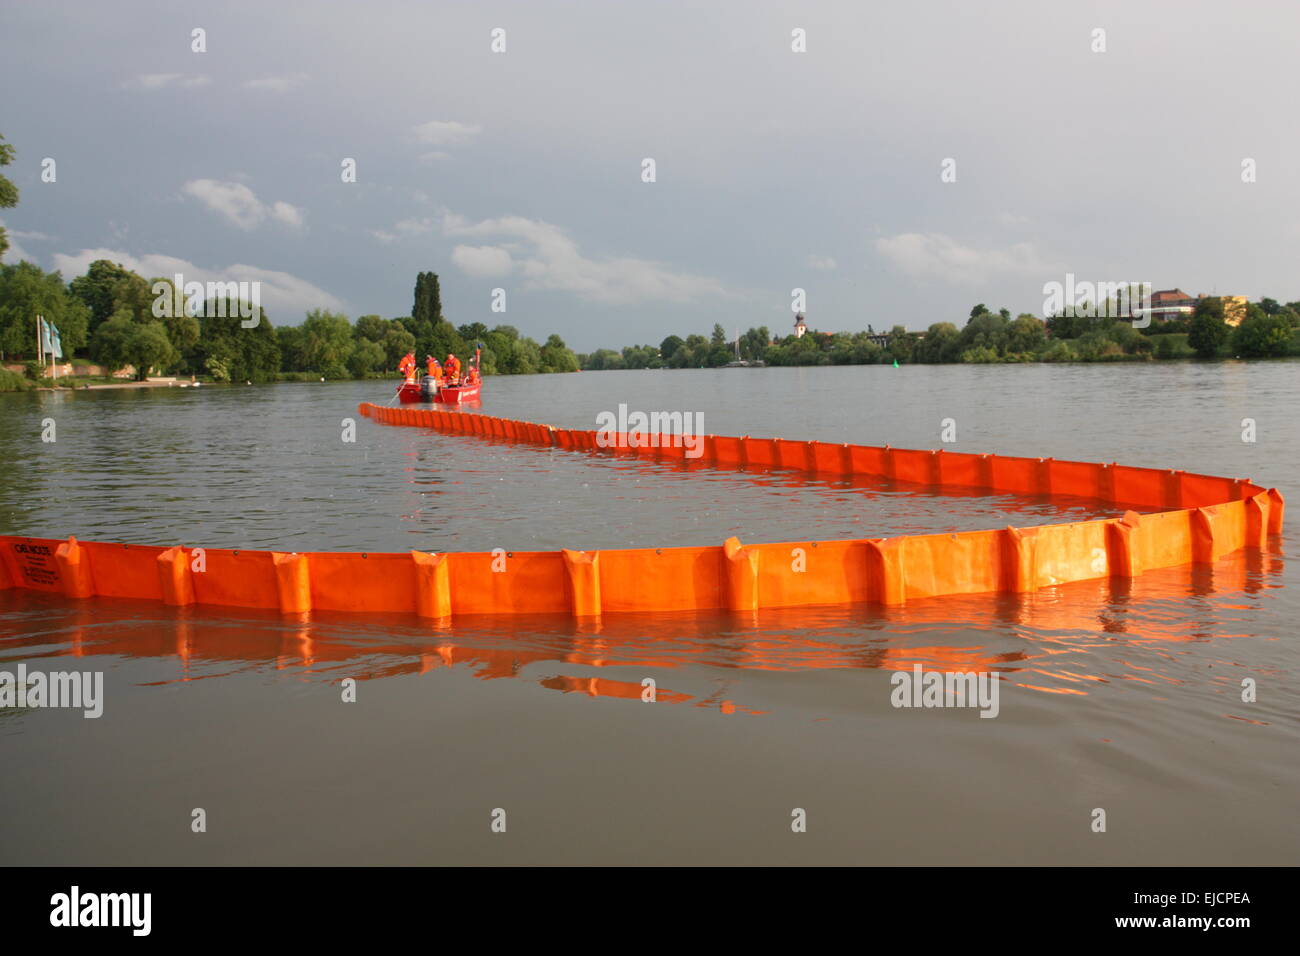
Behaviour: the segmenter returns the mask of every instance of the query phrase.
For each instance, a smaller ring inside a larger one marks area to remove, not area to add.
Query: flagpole
[[[44,362],[42,317],[38,315],[36,321],[38,352],[38,361],[43,371],[44,368],[43,361]]]

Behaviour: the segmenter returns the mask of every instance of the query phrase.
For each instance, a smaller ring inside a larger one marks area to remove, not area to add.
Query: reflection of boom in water
[[[230,612],[197,607],[162,610],[155,604],[121,600],[69,606],[38,592],[0,591],[0,608],[38,614],[47,622],[39,634],[4,635],[4,655],[12,660],[41,654],[173,659],[177,667],[162,683],[227,676],[249,671],[281,671],[305,680],[378,679],[463,667],[480,679],[522,679],[561,692],[628,700],[645,700],[647,672],[656,678],[655,700],[719,709],[726,713],[769,712],[698,688],[716,681],[710,673],[909,670],[915,665],[947,672],[1000,672],[1010,685],[1051,693],[1084,694],[1115,680],[1161,685],[1183,681],[1176,658],[1162,652],[1141,666],[1126,659],[1140,652],[1189,641],[1230,642],[1241,599],[1279,585],[1282,557],[1242,551],[1207,567],[1168,569],[1131,581],[1091,581],[1032,594],[976,595],[917,602],[897,608],[763,610],[752,614],[625,615],[583,623],[561,615],[504,623],[498,618],[468,618],[448,627],[432,627],[401,615],[314,613],[295,620],[260,611]]]

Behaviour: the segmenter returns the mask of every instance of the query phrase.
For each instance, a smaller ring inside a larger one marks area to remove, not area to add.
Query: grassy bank
[[[35,383],[20,374],[0,368],[0,392],[13,392],[29,390],[36,387]]]

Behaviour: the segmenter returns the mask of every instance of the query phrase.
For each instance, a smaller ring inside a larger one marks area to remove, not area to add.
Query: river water
[[[0,591],[0,669],[103,671],[106,704],[99,720],[64,710],[0,709],[2,863],[144,864],[739,863],[1293,864],[1298,849],[1300,576],[1290,536],[1265,553],[1227,557],[1213,567],[1152,572],[1133,582],[1090,582],[1025,595],[946,598],[903,606],[764,612],[749,620],[714,614],[608,616],[597,625],[561,619],[460,619],[440,629],[407,615],[282,617],[275,614]],[[356,382],[0,395],[0,533],[190,546],[362,551],[602,548],[818,539],[1043,523],[1113,514],[1108,504],[1006,495],[941,496],[918,486],[813,479],[787,472],[748,473],[573,453],[377,424],[356,414],[358,401],[386,402],[388,383]],[[481,412],[586,429],[617,408],[695,412],[708,432],[938,448],[945,418],[957,432],[950,450],[1107,461],[1250,478],[1300,503],[1300,363],[1267,363],[645,371],[488,379]],[[893,707],[891,675],[917,664],[936,670],[995,670],[1001,677],[997,717],[984,720],[977,709]],[[357,679],[356,702],[341,700],[347,677]],[[204,810],[207,832],[192,832],[194,809]],[[654,703],[641,700],[646,677],[658,686]],[[1257,701],[1242,701],[1243,680],[1255,682]],[[1253,419],[1256,441],[1242,441],[1243,419]],[[796,808],[806,817],[806,832],[791,831]]]

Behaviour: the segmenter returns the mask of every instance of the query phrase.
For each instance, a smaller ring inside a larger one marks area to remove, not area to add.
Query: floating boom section
[[[1022,593],[1076,581],[1134,577],[1146,570],[1207,563],[1241,549],[1262,550],[1282,528],[1284,504],[1281,494],[1246,480],[1106,464],[744,437],[703,436],[694,459],[717,468],[789,468],[827,476],[871,476],[955,489],[1099,499],[1127,509],[1118,518],[1020,528],[831,541],[744,543],[733,537],[715,546],[586,551],[451,553],[346,553],[196,549],[0,536],[0,588],[25,588],[58,593],[70,598],[112,597],[284,611],[408,612],[436,621],[459,615],[564,614],[586,619],[617,612],[732,610],[868,603],[895,605],[931,597],[989,592]],[[667,435],[611,435],[449,410],[363,405],[358,412],[379,422],[569,450],[671,461],[692,461],[683,442]]]

